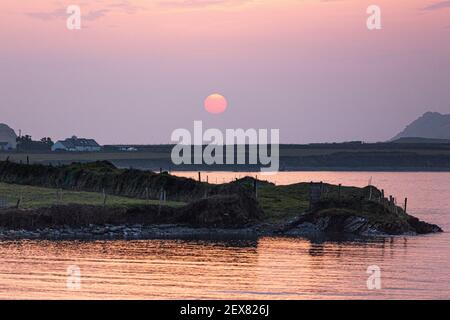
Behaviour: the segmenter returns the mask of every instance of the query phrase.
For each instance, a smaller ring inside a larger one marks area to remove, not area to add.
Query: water
[[[440,225],[446,232],[442,234],[413,237],[396,237],[367,242],[337,242],[312,243],[306,239],[286,238],[262,238],[257,240],[235,241],[181,241],[177,240],[68,242],[64,241],[12,241],[0,242],[0,298],[42,298],[87,299],[91,298],[132,299],[228,298],[237,299],[450,299],[450,233],[450,173],[298,172],[282,172],[275,176],[263,178],[281,184],[312,180],[359,186],[367,185],[370,178],[373,184],[400,198],[408,197],[409,212],[424,220]],[[381,290],[368,290],[366,282],[368,277],[367,268],[375,264],[381,268]],[[210,182],[233,179],[246,174],[224,173],[208,173]],[[81,279],[66,276],[69,266],[77,266],[80,271]],[[196,177],[196,172],[179,174]]]

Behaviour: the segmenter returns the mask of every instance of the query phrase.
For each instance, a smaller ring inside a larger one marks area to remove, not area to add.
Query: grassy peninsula
[[[131,225],[136,226],[132,234],[150,237],[159,231],[158,226],[170,226],[175,234],[179,228],[191,228],[189,232],[196,233],[199,228],[211,230],[242,230],[257,234],[279,234],[302,235],[332,233],[367,235],[432,233],[441,231],[440,227],[420,221],[406,212],[391,199],[387,199],[381,190],[371,186],[364,188],[348,187],[320,184],[320,195],[312,204],[310,196],[312,187],[310,183],[301,183],[284,186],[278,186],[265,181],[258,181],[248,177],[224,184],[212,184],[174,176],[165,172],[159,173],[130,169],[120,169],[105,161],[55,166],[15,163],[3,160],[0,164],[0,197],[6,204],[0,211],[0,239],[3,229],[14,234],[14,230],[22,230],[20,235],[39,237],[51,230],[65,229],[68,234],[76,237],[77,232],[87,235],[102,234],[115,235],[114,230],[121,232]]]

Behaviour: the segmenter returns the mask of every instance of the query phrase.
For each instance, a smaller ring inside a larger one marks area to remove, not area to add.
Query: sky
[[[0,121],[37,139],[48,135],[56,140],[73,136],[94,138],[101,144],[133,143],[138,144],[168,143],[173,131],[179,127],[193,131],[194,120],[202,120],[204,128],[279,129],[281,143],[335,142],[361,140],[370,142],[390,139],[412,121],[427,111],[450,113],[450,1],[442,0],[130,0],[69,0],[2,0],[0,14]],[[219,114],[208,113],[203,106],[204,99],[215,92],[227,99],[227,110]],[[68,5],[78,5],[81,9],[81,30],[69,30],[66,26]],[[381,30],[369,30],[366,25],[368,5],[378,5],[381,10]]]

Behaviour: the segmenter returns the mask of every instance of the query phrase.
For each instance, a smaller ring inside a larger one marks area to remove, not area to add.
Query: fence
[[[315,206],[321,202],[321,200],[333,199],[339,201],[343,200],[347,198],[344,194],[343,189],[341,184],[338,185],[336,190],[332,193],[330,191],[328,186],[322,182],[316,183],[311,182],[309,188],[309,196],[310,210],[314,209]],[[379,203],[389,212],[397,214],[402,212],[406,214],[407,210],[408,198],[405,198],[403,204],[398,203],[396,198],[390,195],[388,199],[385,195],[384,190],[379,190],[379,194],[375,195],[373,190],[376,188],[369,184],[368,196],[364,197],[366,201]],[[361,201],[364,199],[360,199]]]
[[[7,198],[3,197],[0,197],[0,208],[6,208],[8,207],[8,203],[9,203]]]

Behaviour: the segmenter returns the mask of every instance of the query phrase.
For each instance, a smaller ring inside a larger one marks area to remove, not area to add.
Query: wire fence
[[[0,208],[7,208],[9,206],[9,202],[7,198],[5,197],[0,197]]]

